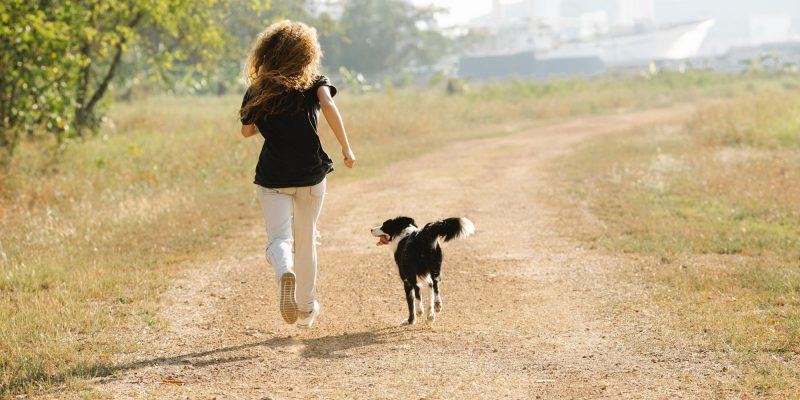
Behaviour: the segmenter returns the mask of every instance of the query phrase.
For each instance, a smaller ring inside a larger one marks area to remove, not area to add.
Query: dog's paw
[[[436,319],[436,313],[432,313],[432,312],[427,315],[427,321],[430,322],[434,322]]]
[[[440,301],[436,301],[434,304],[434,308],[437,313],[442,311],[443,307],[443,303]]]
[[[419,317],[423,315],[424,315],[424,309],[422,308],[418,308],[416,311],[416,315]]]
[[[407,320],[403,320],[400,325],[403,326],[409,325],[413,325],[416,323],[416,319],[405,319]]]

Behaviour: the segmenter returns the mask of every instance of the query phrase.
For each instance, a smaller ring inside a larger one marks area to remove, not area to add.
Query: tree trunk
[[[121,37],[115,48],[115,52],[111,62],[105,75],[95,91],[87,102],[85,99],[88,89],[88,75],[85,76],[83,93],[79,93],[78,104],[75,115],[75,121],[76,127],[80,133],[86,128],[94,128],[89,126],[90,120],[94,113],[94,109],[96,105],[102,98],[105,94],[111,81],[114,77],[120,64],[127,38]],[[127,26],[134,29],[138,24],[143,16],[142,12],[138,12]]]
[[[86,41],[81,48],[82,55],[89,61],[87,65],[82,68],[80,73],[81,77],[76,93],[76,102],[77,106],[74,115],[74,124],[77,132],[80,136],[82,130],[85,126],[86,115],[85,110],[86,98],[90,81],[91,67],[90,43]],[[62,139],[61,135],[58,135],[58,142],[61,143]]]

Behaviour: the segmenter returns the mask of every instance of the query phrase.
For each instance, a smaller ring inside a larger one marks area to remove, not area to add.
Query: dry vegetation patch
[[[600,222],[588,222],[581,238],[613,252],[624,252],[648,255],[644,270],[632,271],[626,278],[658,284],[653,297],[671,310],[673,326],[713,351],[727,353],[738,364],[742,386],[754,395],[797,396],[800,392],[800,253],[800,115],[800,97],[783,91],[702,107],[687,124],[656,127],[622,137],[600,139],[582,147],[578,153],[563,160],[555,173],[578,205],[588,208]]]
[[[104,374],[109,363],[108,355],[131,344],[125,338],[128,330],[160,329],[153,316],[158,294],[183,264],[214,256],[220,242],[241,227],[261,224],[251,182],[261,140],[239,138],[236,113],[241,97],[154,97],[116,105],[98,136],[79,143],[70,143],[62,155],[53,161],[48,142],[24,142],[17,157],[0,179],[0,396],[50,387],[81,377]],[[685,75],[665,74],[654,77],[612,77],[534,82],[512,82],[500,85],[473,86],[463,94],[448,96],[439,88],[353,96],[345,88],[337,98],[360,162],[353,172],[340,167],[331,179],[356,179],[373,175],[392,162],[413,157],[452,141],[506,134],[546,121],[582,115],[661,106],[702,97],[730,96],[764,88],[781,88],[793,80],[789,77],[738,77],[699,72]],[[340,154],[325,126],[320,134],[330,155],[339,163]]]

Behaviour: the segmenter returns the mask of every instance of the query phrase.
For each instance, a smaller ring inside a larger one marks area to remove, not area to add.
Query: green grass
[[[48,157],[49,144],[40,141],[24,143],[12,165],[0,177],[0,351],[0,398],[58,386],[77,387],[80,378],[107,374],[113,362],[107,355],[133,348],[125,339],[127,332],[161,327],[156,317],[158,295],[180,269],[189,263],[214,258],[218,245],[237,233],[261,223],[251,181],[261,139],[241,139],[236,114],[240,96],[193,98],[155,97],[115,105],[97,138],[71,143],[57,162]],[[740,77],[702,73],[664,74],[653,77],[608,77],[551,81],[547,83],[511,82],[503,85],[473,86],[462,95],[448,96],[439,88],[351,96],[345,88],[337,98],[359,161],[355,170],[342,168],[338,148],[326,126],[321,131],[325,147],[336,162],[337,171],[330,179],[341,182],[376,175],[389,163],[416,156],[456,140],[502,135],[549,121],[584,115],[656,107],[703,98],[727,97],[762,90],[778,90],[797,80],[789,76]],[[749,227],[761,229],[754,221]],[[771,225],[762,229],[777,230]]]
[[[648,279],[656,283],[655,299],[674,313],[676,329],[687,333],[708,349],[729,354],[740,368],[744,387],[754,396],[800,396],[800,245],[800,119],[800,95],[778,91],[701,108],[685,126],[656,127],[624,136],[595,140],[559,163],[558,179],[565,180],[571,197],[588,207],[603,223],[583,231],[580,238],[611,251],[649,255],[651,262],[643,271],[632,272],[626,279]]]
[[[691,131],[709,143],[724,146],[745,146],[772,149],[800,147],[800,98],[787,94],[779,94],[772,96],[768,95],[755,98],[751,101],[720,105],[709,107],[698,114],[690,124]]]

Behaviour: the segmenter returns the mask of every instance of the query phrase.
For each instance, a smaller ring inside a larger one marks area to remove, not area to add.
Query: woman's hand
[[[243,124],[241,128],[241,133],[243,137],[247,138],[255,135],[259,133],[258,129],[255,124],[251,124],[245,125]]]
[[[355,156],[352,150],[348,147],[342,149],[342,153],[344,157],[344,163],[347,168],[353,168],[354,165],[356,160]]]
[[[346,132],[338,109],[332,98],[330,90],[328,86],[322,86],[318,88],[317,93],[319,99],[322,112],[325,118],[332,130],[342,149],[342,153],[344,157],[344,163],[347,168],[353,168],[356,159],[354,153],[350,147]]]

